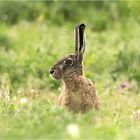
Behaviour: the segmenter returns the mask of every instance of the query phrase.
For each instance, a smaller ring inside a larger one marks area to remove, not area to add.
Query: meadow
[[[140,54],[140,26],[137,16],[132,16],[110,23],[103,14],[99,20],[95,22],[98,26],[94,27],[92,21],[88,21],[80,17],[76,22],[72,17],[72,22],[68,21],[60,16],[60,21],[51,18],[46,21],[44,16],[42,13],[35,18],[35,20],[31,21],[19,18],[19,21],[15,23],[6,23],[3,21],[0,22],[0,139],[64,139],[68,140],[70,139],[81,140],[85,139],[106,140],[140,140]],[[56,81],[50,76],[49,71],[52,65],[60,58],[74,52],[74,26],[84,21],[87,26],[86,31],[86,38],[87,42],[84,59],[84,67],[85,75],[93,81],[95,82],[101,104],[100,111],[92,110],[83,114],[73,114],[61,108],[57,104],[57,99],[61,91],[61,81]],[[42,5],[42,3],[32,4],[36,7]],[[108,24],[103,26],[106,19]],[[90,9],[89,7],[88,13],[91,17]],[[67,6],[66,10],[70,8]],[[56,24],[56,20],[59,22]]]

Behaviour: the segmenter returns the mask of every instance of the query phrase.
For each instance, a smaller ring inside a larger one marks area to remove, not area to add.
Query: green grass
[[[102,102],[101,101],[101,106],[100,111],[92,111],[85,114],[78,114],[74,115],[58,107],[54,101],[56,101],[56,96],[52,93],[45,93],[37,96],[33,98],[30,93],[27,97],[26,95],[27,102],[23,104],[21,101],[21,96],[12,98],[8,103],[1,102],[0,115],[1,113],[0,128],[0,135],[1,139],[13,138],[19,139],[23,138],[26,139],[32,138],[37,139],[41,138],[54,139],[120,139],[133,139],[135,140],[140,138],[139,133],[140,129],[140,125],[139,118],[136,116],[138,112],[140,101],[139,95],[135,95],[134,93],[130,92],[126,92],[125,94],[121,94],[120,90],[115,90],[115,92],[111,94],[110,92],[101,93],[100,97]],[[75,127],[79,130],[74,133],[73,130]],[[69,129],[68,129],[71,125],[75,126]]]
[[[11,26],[3,24],[0,25],[0,88],[0,139],[76,139],[122,140],[126,139],[135,140],[140,140],[140,93],[138,76],[139,72],[139,55],[140,50],[139,46],[140,42],[139,38],[140,34],[140,29],[137,23],[131,20],[124,25],[126,26],[121,25],[117,28],[113,28],[102,32],[93,32],[89,25],[87,28],[87,44],[84,63],[85,67],[85,75],[95,82],[101,102],[101,106],[99,111],[93,110],[84,114],[72,114],[59,107],[56,102],[61,90],[60,86],[61,82],[52,79],[49,74],[50,67],[60,58],[74,51],[74,47],[73,26],[67,25],[59,27],[39,22],[28,23],[23,21],[15,25]],[[129,87],[124,89],[120,88],[120,84],[125,81],[129,81]],[[121,52],[123,52],[124,56],[117,55]],[[125,67],[121,67],[120,64],[125,64]],[[133,62],[133,57],[135,58]]]

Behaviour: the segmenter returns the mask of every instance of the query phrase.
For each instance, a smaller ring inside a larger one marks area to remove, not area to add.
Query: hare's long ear
[[[83,24],[81,24],[75,28],[75,54],[77,58],[78,63],[81,64],[83,59],[84,49],[85,51],[85,44],[86,46],[85,41],[85,31],[84,33],[85,29],[85,25]]]

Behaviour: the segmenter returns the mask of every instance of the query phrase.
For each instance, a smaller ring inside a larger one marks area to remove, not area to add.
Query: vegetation
[[[59,2],[55,1],[33,2],[7,2],[1,1],[0,4],[0,117],[0,139],[75,139],[109,139],[116,140],[127,139],[140,140],[140,122],[140,45],[140,18],[139,14],[140,10],[140,3],[135,1],[113,2],[109,1],[89,2],[77,2],[79,1],[67,2],[63,1]],[[101,106],[100,111],[92,110],[84,114],[72,114],[59,107],[56,102],[61,90],[61,82],[53,80],[49,73],[50,67],[59,59],[74,51],[74,43],[73,30],[75,26],[83,21],[87,25],[86,32],[87,43],[84,62],[85,68],[85,75],[95,82],[101,102]]]

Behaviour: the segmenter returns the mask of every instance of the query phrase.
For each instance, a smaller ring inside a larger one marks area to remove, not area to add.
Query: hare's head
[[[75,28],[75,54],[67,56],[60,60],[51,68],[50,73],[55,79],[64,79],[70,76],[78,75],[77,76],[84,74],[83,73],[82,66],[83,56],[85,48],[85,33],[84,35],[85,25],[83,24],[80,25]]]

